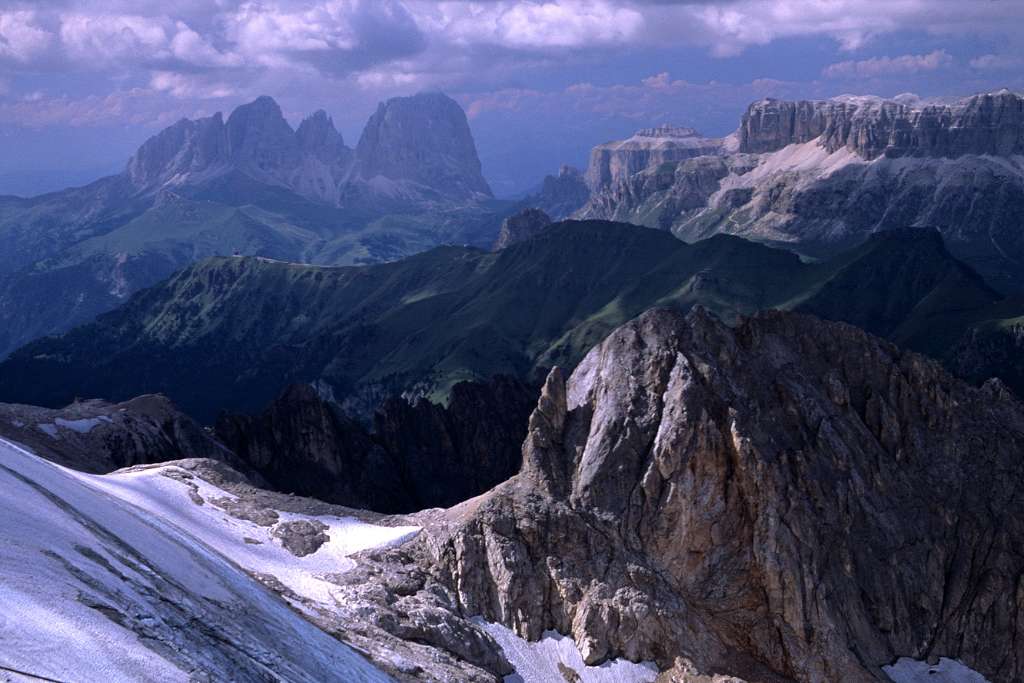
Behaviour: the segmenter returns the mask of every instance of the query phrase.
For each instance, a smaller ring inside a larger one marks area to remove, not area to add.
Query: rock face
[[[410,97],[394,98],[380,105],[365,127],[356,149],[358,176],[369,183],[380,177],[390,181],[407,181],[432,189],[444,197],[455,198],[492,197],[491,191],[481,173],[481,166],[464,111],[454,100],[440,93],[427,93]]]
[[[552,223],[551,218],[543,211],[539,209],[524,209],[518,213],[505,219],[502,224],[498,238],[493,248],[496,251],[503,249],[514,243],[530,239],[541,232]]]
[[[628,147],[628,141],[596,147],[588,176],[594,194],[575,217],[619,220],[669,230],[684,240],[694,241],[722,232],[786,246],[816,257],[826,257],[860,243],[873,233],[894,228],[932,226],[940,231],[952,252],[980,272],[993,287],[1006,294],[1024,293],[1024,275],[1018,265],[1024,260],[1024,242],[1018,217],[1024,209],[1024,97],[1003,91],[967,98],[953,104],[927,104],[909,96],[887,101],[871,97],[846,97],[820,102],[764,100],[751,104],[736,135],[719,141],[720,147],[696,145],[693,159],[652,159],[646,154],[628,155],[617,167],[604,160],[609,148]]]
[[[530,196],[523,202],[526,206],[540,208],[554,220],[564,220],[585,205],[590,195],[583,173],[575,167],[564,165],[559,169],[558,174],[546,176],[538,193]]]
[[[262,182],[287,187],[302,195],[323,201],[338,202],[338,183],[344,181],[352,165],[352,150],[346,147],[329,117],[322,111],[305,120],[297,131],[293,131],[285,119],[278,104],[270,97],[263,96],[234,110],[225,124],[220,114],[195,121],[183,120],[144,143],[129,162],[127,173],[135,187],[144,192],[184,185],[194,185],[235,169]]]
[[[384,512],[409,512],[430,507],[449,506],[483,492],[512,476],[521,466],[520,448],[536,394],[532,386],[506,378],[497,378],[489,383],[460,383],[454,386],[447,408],[422,399],[412,405],[399,397],[386,401],[376,413],[372,430],[348,417],[335,405],[323,399],[308,385],[291,386],[259,416],[223,415],[217,421],[216,434],[247,466],[261,475],[274,489],[314,497],[334,503]]]
[[[631,175],[595,194],[575,215],[580,218],[608,217],[608,219],[635,222],[662,229],[671,229],[681,215],[706,207],[710,199],[720,188],[720,181],[730,174],[731,160],[716,156],[703,156],[685,160],[677,164],[662,164]]]
[[[199,183],[234,170],[268,184],[283,186],[303,196],[337,205],[353,201],[353,197],[374,188],[373,178],[412,185],[399,193],[407,199],[426,188],[432,198],[465,199],[492,196],[482,173],[474,142],[464,113],[456,102],[441,94],[425,94],[383,102],[367,124],[356,150],[348,148],[328,115],[321,110],[306,118],[294,132],[273,99],[265,95],[234,110],[225,124],[220,114],[205,119],[180,121],[144,143],[128,163],[127,175],[139,192],[152,192],[162,188]],[[397,193],[394,187],[377,187],[389,193]]]
[[[903,657],[955,657],[992,680],[1018,680],[1024,673],[1020,586],[1024,509],[1024,406],[993,385],[973,389],[947,375],[937,364],[845,325],[789,313],[764,313],[729,329],[698,309],[686,317],[668,310],[655,310],[622,327],[591,351],[569,378],[552,370],[529,424],[521,474],[483,497],[447,511],[447,526],[431,540],[438,576],[447,579],[466,614],[481,614],[533,639],[550,627],[573,636],[588,664],[619,655],[705,675],[726,674],[757,681],[886,680],[880,668]]]
[[[740,151],[752,153],[773,152],[791,144],[799,144],[820,138],[822,146],[832,153],[846,147],[868,161],[881,156],[958,157],[966,154],[1004,156],[1024,153],[1024,98],[1005,90],[996,93],[973,96],[955,104],[922,105],[912,100],[900,99],[892,101],[866,97],[841,98],[829,101],[783,101],[767,99],[752,104],[743,117],[739,131]]]
[[[248,471],[227,449],[190,418],[179,411],[166,397],[158,395],[144,395],[119,404],[112,404],[98,400],[78,401],[62,409],[50,409],[14,404],[0,404],[0,436],[25,444],[49,460],[85,472],[102,474],[130,466],[190,458],[204,458],[218,460]]]
[[[586,182],[591,192],[595,193],[614,185],[636,173],[662,164],[722,152],[724,143],[722,139],[705,138],[693,129],[668,126],[643,129],[624,141],[614,141],[597,146],[592,151],[586,175]]]

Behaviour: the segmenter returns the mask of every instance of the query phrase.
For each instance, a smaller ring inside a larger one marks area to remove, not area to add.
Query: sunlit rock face
[[[784,101],[768,99],[750,104],[736,133],[713,144],[698,143],[695,137],[664,137],[662,143],[641,145],[636,141],[652,140],[644,130],[628,140],[595,147],[588,174],[592,195],[575,217],[618,220],[669,230],[686,241],[695,241],[723,232],[791,248],[814,257],[827,257],[862,242],[875,232],[908,227],[937,228],[956,257],[969,263],[1000,291],[1010,294],[1024,293],[1024,276],[1018,264],[1024,259],[1024,239],[1019,220],[1024,204],[1024,97],[1002,90],[949,103],[928,103],[910,95],[889,100],[873,97],[846,96],[824,101]],[[687,149],[670,146],[670,140],[691,140]]]
[[[609,142],[595,147],[592,151],[586,177],[587,185],[593,193],[614,185],[636,173],[666,163],[721,152],[724,144],[721,139],[707,138],[690,128],[662,126],[641,130],[626,140]]]
[[[619,328],[586,357],[568,379],[557,369],[551,373],[530,423],[521,474],[485,496],[448,511],[448,534],[436,542],[437,561],[464,608],[536,640],[548,628],[572,635],[588,665],[618,656],[700,674],[728,674],[758,681],[885,680],[881,668],[901,658],[956,657],[991,680],[1015,680],[1024,670],[1017,582],[1024,565],[1020,555],[1024,440],[1024,406],[994,385],[975,389],[956,380],[928,359],[901,350],[852,327],[795,314],[763,313],[730,329],[699,310],[687,315],[656,309]]]
[[[783,101],[768,99],[752,103],[743,117],[739,132],[739,148],[741,152],[758,153],[775,151],[791,144],[798,144],[820,138],[822,146],[832,152],[846,146],[868,161],[882,155],[894,157],[907,156],[957,157],[967,154],[1005,156],[1024,153],[1024,98],[1004,90],[996,93],[977,95],[952,104],[924,104],[913,98],[884,99],[871,97],[847,97],[824,101]]]

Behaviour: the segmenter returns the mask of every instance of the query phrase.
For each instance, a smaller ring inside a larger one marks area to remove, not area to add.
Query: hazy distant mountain
[[[464,112],[456,102],[441,94],[424,94],[382,102],[366,126],[355,150],[347,147],[326,112],[318,111],[306,119],[293,132],[274,99],[265,96],[237,108],[225,123],[220,114],[200,120],[182,120],[146,142],[128,163],[127,174],[140,192],[199,185],[236,170],[256,180],[291,190],[304,197],[342,207],[352,204],[362,193],[414,200],[450,199],[467,200],[492,197],[481,171],[480,164]]]
[[[303,262],[342,264],[391,260],[447,242],[492,245],[507,203],[495,202],[483,177],[465,115],[454,101],[441,94],[425,94],[381,103],[355,149],[347,147],[326,112],[316,112],[293,131],[274,100],[265,96],[237,108],[225,121],[220,114],[197,120],[182,120],[147,140],[131,158],[124,172],[82,187],[33,198],[0,197],[0,237],[6,245],[0,257],[0,356],[32,338],[65,330],[121,303],[130,293],[159,281],[185,265],[208,256],[238,253]]]
[[[750,105],[736,134],[721,140],[706,140],[689,131],[642,131],[629,140],[596,147],[587,174],[592,195],[586,206],[576,213],[576,217],[612,219],[668,229],[683,239],[694,240],[723,232],[783,245],[816,256],[829,255],[859,243],[873,232],[908,226],[929,226],[940,230],[951,252],[968,263],[1003,292],[1024,292],[1024,97],[1007,91],[969,97],[955,104],[933,104],[910,98],[843,97],[821,102],[763,100]]]
[[[401,393],[442,399],[456,381],[506,375],[528,380],[552,365],[571,367],[614,327],[655,306],[687,308],[700,304],[728,320],[765,308],[793,308],[848,322],[940,358],[972,331],[1024,313],[1024,304],[1005,299],[946,250],[937,232],[915,229],[879,233],[862,246],[823,263],[805,263],[792,253],[723,234],[689,245],[665,232],[616,223],[571,221],[550,226],[533,237],[492,253],[447,246],[393,263],[361,267],[327,268],[248,258],[221,258],[204,261],[133,297],[127,305],[61,337],[33,342],[0,364],[0,400],[62,406],[76,395],[121,400],[143,393],[164,392],[193,416],[209,421],[222,409],[251,412],[264,408],[288,383],[317,383],[351,411],[368,413],[386,396]],[[990,376],[1003,368],[982,362]]]

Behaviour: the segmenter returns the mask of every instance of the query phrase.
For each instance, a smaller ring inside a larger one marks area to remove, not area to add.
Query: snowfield
[[[311,595],[330,596],[320,573],[344,571],[350,552],[384,543],[396,543],[416,532],[409,528],[386,528],[338,518],[326,518],[328,541],[306,557],[296,557],[277,543],[266,527],[230,517],[210,504],[193,501],[188,483],[163,476],[164,467],[104,476],[85,475],[54,465],[7,441],[0,440],[0,494],[5,502],[0,527],[0,666],[47,678],[71,681],[185,681],[192,680],[385,681],[390,679],[347,646],[312,625],[246,572],[282,573],[278,579]],[[230,497],[226,493],[197,479],[199,496]]]
[[[576,673],[578,683],[649,683],[655,680],[659,672],[654,662],[635,663],[620,659],[609,661],[597,666],[586,666],[572,638],[553,631],[545,631],[540,641],[533,642],[527,641],[505,626],[475,618],[474,623],[488,633],[501,647],[510,664],[515,668],[516,673],[505,677],[505,683],[559,683],[569,679],[563,671],[567,669]]]
[[[956,660],[945,658],[940,658],[937,664],[933,666],[924,661],[919,661],[904,657],[899,659],[896,663],[882,668],[888,676],[895,683],[990,683],[983,676]]]

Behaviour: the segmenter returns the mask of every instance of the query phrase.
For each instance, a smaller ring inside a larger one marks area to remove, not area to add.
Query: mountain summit
[[[491,197],[491,190],[481,174],[481,166],[465,114],[455,101],[440,93],[426,93],[408,97],[394,98],[380,105],[365,127],[356,150],[358,175],[367,181],[383,178],[393,181],[407,181],[437,190],[443,196],[452,198]]]
[[[291,128],[274,98],[263,96],[234,110],[225,123],[220,113],[204,119],[180,121],[145,142],[129,162],[127,172],[132,183],[142,194],[183,185],[196,185],[236,170],[261,182],[284,187],[310,199],[340,205],[355,195],[377,191],[406,198],[441,198],[459,200],[491,197],[491,191],[481,173],[481,166],[465,114],[455,101],[438,92],[394,99],[381,103],[365,128],[356,150],[347,147],[327,113],[320,110],[303,121],[297,131]]]

